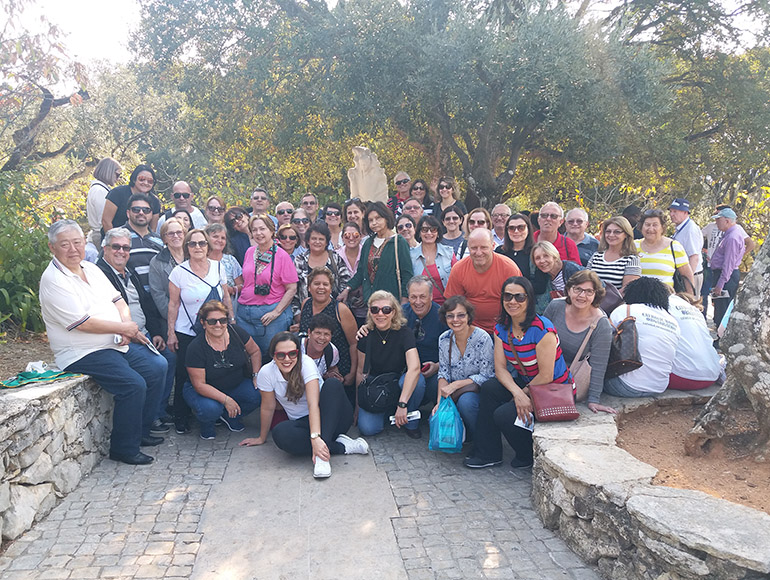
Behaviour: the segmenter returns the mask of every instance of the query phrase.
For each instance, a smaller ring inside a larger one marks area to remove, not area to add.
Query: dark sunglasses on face
[[[228,317],[224,317],[220,318],[211,318],[205,319],[206,324],[210,326],[214,326],[218,324],[219,324],[223,326],[227,325],[228,321]]]
[[[298,224],[309,224],[310,222],[309,218],[295,218],[291,220],[291,223]]]
[[[381,312],[386,315],[388,315],[394,312],[394,308],[390,306],[385,306],[381,307],[375,306],[370,306],[370,312],[375,315],[380,313]]]
[[[129,245],[122,245],[115,243],[109,245],[110,248],[114,251],[122,251],[127,253],[131,251],[131,246]]]
[[[346,239],[356,239],[360,237],[360,234],[356,232],[351,232],[343,234],[343,238]]]
[[[468,221],[468,225],[471,226],[477,225],[481,226],[486,225],[486,220],[477,220],[469,219]]]
[[[397,230],[400,231],[404,230],[405,229],[412,229],[413,225],[409,222],[405,222],[407,223],[400,224],[397,226]]]
[[[189,199],[191,195],[190,193],[182,192],[174,192],[173,195],[174,199],[181,199],[179,198]]]
[[[279,239],[284,241],[286,240],[295,241],[297,240],[297,236],[295,235],[279,235]]]
[[[510,232],[522,232],[526,231],[527,227],[526,224],[522,224],[518,225],[509,225],[506,229]]]
[[[218,206],[207,206],[207,210],[212,213],[223,213],[225,210],[225,208]]]
[[[333,217],[339,217],[341,214],[341,212],[337,210],[327,210],[325,213],[326,216]]]
[[[417,185],[412,187],[412,191],[425,191],[425,187],[421,185]]]
[[[289,215],[293,214],[294,210],[290,208],[288,209],[281,209],[276,211],[276,214],[280,216],[280,215],[289,214]]]
[[[408,179],[403,179],[395,182],[396,185],[403,185],[409,183],[410,180]]]
[[[153,210],[149,207],[142,207],[132,206],[130,209],[131,212],[135,214],[141,214],[139,213],[150,214]]]
[[[426,233],[437,233],[438,229],[437,227],[433,226],[423,226],[422,228],[421,226],[421,231],[423,234]]]
[[[238,221],[239,221],[243,218],[245,214],[240,214],[230,219],[228,223],[231,225]]]
[[[268,198],[266,197],[259,196],[255,196],[251,198],[253,202],[254,201],[259,201],[263,202],[268,201]]]
[[[274,352],[274,358],[278,360],[285,360],[287,357],[292,360],[296,359],[298,357],[299,351],[296,349],[291,351],[285,352]]]
[[[446,184],[440,184],[438,187],[439,190],[451,190],[452,188],[452,187]]]
[[[191,240],[187,242],[187,246],[191,248],[196,247],[203,248],[207,246],[208,246],[208,241],[204,240],[196,241]]]
[[[539,219],[549,219],[556,220],[561,218],[562,217],[558,214],[552,213],[540,213],[539,215]]]
[[[527,298],[527,294],[523,293],[517,293],[503,292],[503,300],[506,302],[510,302],[514,300],[518,303],[522,303],[526,302]]]

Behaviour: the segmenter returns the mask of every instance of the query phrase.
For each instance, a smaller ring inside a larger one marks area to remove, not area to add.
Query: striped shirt
[[[555,355],[553,378],[551,382],[558,383],[569,383],[573,381],[566,363],[564,359],[556,330],[552,323],[546,318],[537,315],[521,340],[511,336],[509,341],[509,331],[500,324],[495,325],[495,333],[502,342],[508,370],[513,377],[520,376],[525,383],[529,383],[539,372],[536,350],[537,345],[544,336],[552,331],[557,338],[557,345]],[[511,350],[512,344],[524,368],[520,368],[515,356]]]
[[[624,276],[631,275],[641,276],[641,269],[639,257],[635,255],[622,256],[618,259],[614,261],[606,261],[604,257],[605,253],[601,252],[593,255],[588,263],[587,268],[594,271],[605,284],[612,284],[618,289],[622,288]]]
[[[642,239],[635,241],[639,256],[643,276],[653,277],[673,288],[673,276],[676,269],[684,265],[689,265],[688,257],[682,245],[678,241],[673,241],[664,247],[661,251],[654,253],[647,253],[642,250]]]
[[[127,266],[136,273],[140,281],[146,292],[150,293],[149,280],[149,265],[151,261],[163,248],[163,242],[159,236],[153,232],[149,232],[146,236],[142,236],[132,229],[128,223],[123,226],[131,232],[131,248]]]

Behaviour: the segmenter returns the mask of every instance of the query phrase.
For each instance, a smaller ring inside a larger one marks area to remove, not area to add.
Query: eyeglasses
[[[223,317],[221,318],[211,318],[205,319],[206,324],[210,326],[214,326],[218,324],[223,326],[227,325],[228,321],[228,317]]]
[[[502,213],[493,213],[492,216],[492,218],[497,219],[503,219],[509,217],[510,214]]]
[[[395,184],[398,185],[403,185],[408,183],[411,181],[408,179],[404,179],[396,181],[395,180]]]
[[[510,232],[522,232],[526,231],[527,227],[526,224],[522,224],[518,225],[509,225],[506,229]]]
[[[404,206],[403,211],[405,212],[409,212],[413,211],[416,212],[420,210],[421,209],[419,205],[414,205],[410,206]]]
[[[558,214],[552,213],[541,213],[538,215],[538,219],[549,219],[556,220],[561,218],[562,217]]]
[[[343,238],[346,239],[355,239],[360,238],[360,234],[357,232],[350,232],[343,234]]]
[[[225,209],[225,208],[218,206],[207,206],[206,210],[212,213],[224,213]]]
[[[295,235],[279,235],[279,239],[284,241],[286,240],[295,241],[297,240],[297,236]]]
[[[461,218],[457,216],[448,216],[443,218],[445,222],[446,221],[452,222],[456,221],[460,221]]]
[[[327,210],[325,213],[326,216],[333,217],[339,217],[341,214],[341,212],[337,210]]]
[[[110,244],[109,247],[114,251],[122,251],[128,253],[129,253],[131,249],[131,245],[121,245],[116,243],[114,244]]]
[[[397,227],[397,231],[401,231],[405,229],[412,229],[413,227],[412,223],[410,222],[407,222],[400,224]]]
[[[523,303],[527,301],[527,294],[523,293],[516,293],[504,292],[502,296],[504,302],[510,302],[514,300],[518,303]]]
[[[289,215],[293,214],[294,210],[290,208],[288,209],[281,209],[276,211],[276,214],[280,216],[280,215],[289,214]]]
[[[268,198],[263,196],[254,196],[250,199],[252,199],[252,201],[268,201]]]
[[[207,246],[208,246],[208,241],[204,240],[196,241],[191,240],[187,242],[187,247],[191,248],[196,247],[203,248]]]
[[[450,190],[453,188],[449,185],[445,184],[441,184],[438,186],[438,190]]]
[[[380,313],[381,312],[386,315],[388,315],[394,312],[394,308],[390,306],[385,306],[381,307],[375,306],[370,306],[370,312],[375,315]]]
[[[416,185],[411,188],[412,191],[425,191],[426,189],[424,186],[420,185]]]
[[[477,220],[470,219],[468,220],[468,224],[469,226],[480,225],[478,226],[486,225],[486,220]]]
[[[458,313],[447,313],[444,317],[448,320],[462,320],[467,318],[467,313],[465,312],[462,312]]]
[[[605,236],[617,236],[621,235],[625,233],[623,230],[617,229],[618,230],[612,229],[606,229],[604,232]]]
[[[571,219],[567,220],[567,223],[571,225],[581,225],[585,222],[584,221],[583,219]]]
[[[590,297],[594,296],[596,291],[593,289],[587,289],[574,286],[570,288],[570,292],[571,291],[578,296],[584,294],[588,297]]]
[[[423,226],[420,231],[424,234],[425,233],[436,233],[438,232],[438,228],[434,226]]]
[[[180,230],[178,231],[167,231],[165,235],[165,237],[182,237],[185,235],[184,231]]]
[[[278,360],[285,360],[287,357],[292,360],[296,359],[298,357],[299,351],[296,349],[290,351],[284,352],[274,352],[274,358]]]
[[[149,207],[142,207],[132,206],[130,209],[131,212],[135,214],[139,214],[141,213],[148,214],[152,213],[152,209]]]
[[[181,199],[179,198],[189,199],[191,195],[190,193],[184,192],[174,192],[173,195],[174,199]]]
[[[309,224],[310,222],[309,218],[295,218],[291,220],[291,223],[298,224]]]

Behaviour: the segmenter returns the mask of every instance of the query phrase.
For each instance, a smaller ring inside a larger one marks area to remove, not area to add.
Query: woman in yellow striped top
[[[639,226],[644,237],[635,241],[641,263],[642,275],[655,278],[673,288],[673,276],[677,269],[690,283],[694,288],[693,275],[686,252],[680,243],[664,235],[666,224],[666,218],[664,212],[658,209],[651,209],[644,212],[640,221]]]

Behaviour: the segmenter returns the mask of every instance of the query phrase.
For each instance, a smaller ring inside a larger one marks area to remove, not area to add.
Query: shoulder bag
[[[624,299],[617,288],[611,283],[608,282],[604,284],[605,291],[605,295],[601,302],[600,307],[608,317],[614,309],[624,302]]]
[[[670,249],[672,256],[674,268],[673,283],[674,291],[677,293],[681,292],[691,294],[695,297],[695,290],[693,287],[691,282],[684,276],[680,272],[676,265],[676,259],[673,248],[673,239],[670,245]]]
[[[553,383],[533,385],[529,383],[528,388],[536,419],[542,422],[566,421],[578,419],[580,415],[576,407],[572,383]],[[508,340],[509,346],[516,359],[519,368],[523,371],[524,367],[511,340],[511,333],[509,333]]]
[[[614,329],[607,369],[605,375],[605,379],[610,379],[640,368],[643,364],[638,347],[638,334],[635,322],[635,318],[630,315],[630,305],[627,305],[627,317],[620,322]]]
[[[580,347],[573,360],[570,370],[578,393],[582,393],[587,392],[589,386],[592,369],[589,361],[587,357],[581,360],[583,354],[598,323],[599,317],[592,322],[584,339]]]
[[[397,373],[385,373],[375,376],[370,376],[371,364],[371,354],[373,338],[370,334],[367,338],[366,358],[363,371],[365,376],[363,381],[357,387],[357,398],[358,406],[366,411],[379,414],[386,413],[395,409],[399,398],[401,389],[399,383],[401,374]]]
[[[220,289],[219,285],[213,286],[209,284],[206,280],[195,274],[192,270],[180,265],[179,267],[196,277],[210,288],[210,290],[207,296],[202,303],[202,305],[211,300],[221,300]],[[198,317],[196,311],[196,318],[193,320],[180,296],[180,302],[191,325],[192,330],[196,336],[203,334],[204,331],[202,323]],[[218,273],[221,278],[221,262],[218,262]]]

